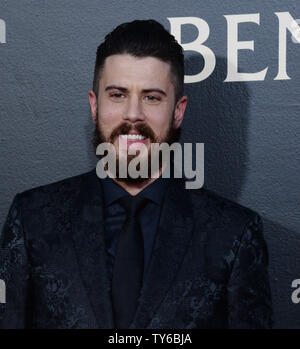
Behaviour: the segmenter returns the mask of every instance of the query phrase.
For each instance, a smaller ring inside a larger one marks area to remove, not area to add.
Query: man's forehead
[[[148,56],[144,57],[136,57],[129,54],[120,54],[108,56],[105,60],[101,75],[104,83],[111,83],[110,79],[116,80],[116,79],[120,82],[125,81],[135,81],[154,83],[154,82],[167,85],[171,84],[170,69],[170,64],[159,59],[155,57]]]

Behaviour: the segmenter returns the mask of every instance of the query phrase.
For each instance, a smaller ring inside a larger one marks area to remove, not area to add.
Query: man
[[[105,166],[108,176],[102,179],[93,171],[17,194],[10,208],[1,237],[1,251],[0,278],[6,283],[6,303],[0,307],[0,328],[159,328],[178,329],[207,328],[270,328],[272,324],[271,297],[268,276],[268,251],[263,237],[261,219],[256,213],[204,189],[187,190],[182,179],[162,177],[166,165],[161,161],[157,175],[146,178],[120,175],[120,168],[117,161],[115,175]],[[156,21],[148,20],[122,24],[109,34],[98,48],[95,68],[93,89],[89,94],[92,118],[95,125],[95,147],[105,142],[115,146],[118,161],[134,159],[136,155],[129,155],[129,148],[140,149],[141,143],[149,151],[147,161],[151,164],[151,143],[171,143],[177,140],[188,98],[182,94],[184,73],[182,49],[171,35]]]

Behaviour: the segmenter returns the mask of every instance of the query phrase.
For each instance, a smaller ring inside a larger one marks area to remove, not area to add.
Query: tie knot
[[[139,211],[145,206],[148,201],[148,199],[142,196],[128,196],[130,195],[122,197],[119,200],[120,204],[123,206],[126,211],[127,215],[127,217],[132,217],[138,214]]]

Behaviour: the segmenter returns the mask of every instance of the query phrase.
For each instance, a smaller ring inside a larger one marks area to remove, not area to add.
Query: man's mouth
[[[130,131],[126,134],[120,134],[120,144],[121,148],[125,147],[126,150],[129,146],[138,147],[139,147],[140,144],[142,144],[146,145],[148,142],[148,137],[145,136],[135,131]]]
[[[122,139],[131,140],[142,140],[146,139],[146,137],[138,134],[124,134],[120,135]]]

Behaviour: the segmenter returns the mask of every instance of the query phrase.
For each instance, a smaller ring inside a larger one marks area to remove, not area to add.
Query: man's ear
[[[88,93],[90,106],[91,110],[92,119],[95,124],[97,123],[97,98],[94,92],[95,91],[90,90]]]
[[[188,99],[187,96],[182,96],[176,104],[174,115],[174,119],[173,122],[174,128],[179,128],[183,120],[184,113],[186,108]]]

